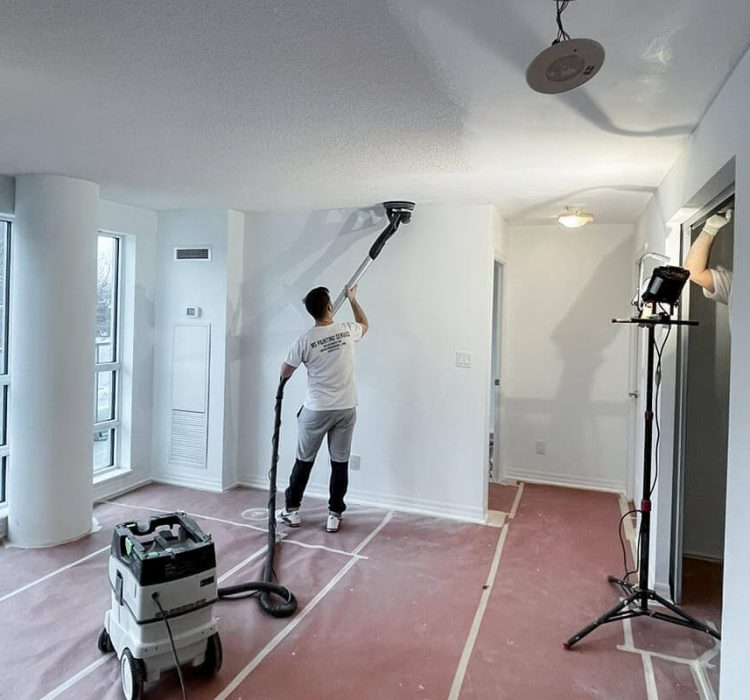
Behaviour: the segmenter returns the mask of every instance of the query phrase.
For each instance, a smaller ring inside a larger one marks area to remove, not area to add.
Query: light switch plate
[[[472,353],[465,351],[456,351],[456,367],[463,368],[470,368],[472,365]]]

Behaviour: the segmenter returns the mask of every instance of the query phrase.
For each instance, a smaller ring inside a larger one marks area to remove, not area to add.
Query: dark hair
[[[314,319],[320,320],[326,316],[328,306],[331,302],[329,291],[326,287],[318,287],[309,291],[303,300],[305,307]]]

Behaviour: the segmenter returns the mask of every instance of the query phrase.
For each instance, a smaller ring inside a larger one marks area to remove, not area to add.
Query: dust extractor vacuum
[[[221,598],[256,597],[265,612],[278,618],[292,615],[298,606],[294,595],[275,580],[274,564],[277,541],[275,515],[282,403],[287,379],[281,379],[276,394],[271,466],[269,474],[267,550],[262,580],[217,589],[215,548],[211,535],[205,532],[184,512],[161,514],[142,522],[131,521],[116,526],[113,536],[109,561],[109,579],[112,600],[97,644],[103,653],[115,651],[120,661],[122,687],[126,700],[137,700],[142,697],[145,683],[158,680],[164,671],[177,668],[183,696],[187,697],[181,667],[191,666],[209,677],[219,671],[222,663],[222,648],[213,606]],[[388,223],[369,250],[367,255],[333,304],[334,315],[346,298],[346,290],[358,283],[402,223],[409,223],[415,204],[407,201],[390,201],[383,204]]]

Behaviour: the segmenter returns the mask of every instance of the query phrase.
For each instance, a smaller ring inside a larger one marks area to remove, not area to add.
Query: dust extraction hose
[[[262,581],[252,582],[219,588],[218,593],[219,598],[232,599],[257,596],[261,607],[265,612],[275,617],[287,617],[294,613],[297,607],[297,601],[294,595],[285,587],[275,582],[274,562],[276,549],[276,531],[275,508],[277,489],[277,475],[283,394],[288,379],[281,378],[276,395],[271,467],[269,471],[268,529],[267,549]]]

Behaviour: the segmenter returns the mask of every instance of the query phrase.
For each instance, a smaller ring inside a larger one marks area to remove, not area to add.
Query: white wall
[[[482,520],[486,485],[486,456],[489,383],[493,231],[493,207],[417,206],[411,223],[400,228],[362,281],[359,297],[371,323],[371,331],[358,347],[357,366],[360,405],[352,452],[361,456],[361,470],[350,472],[351,499]],[[280,366],[294,338],[312,324],[300,300],[315,285],[328,285],[334,297],[362,260],[385,222],[368,211],[333,210],[246,215],[245,276],[242,299],[241,480],[264,489],[267,485],[274,400]],[[295,415],[304,398],[304,369],[288,385],[284,408],[279,484],[283,489],[294,459],[296,438]],[[327,453],[322,449],[311,480],[311,492],[327,492]],[[455,368],[455,351],[471,351],[474,365],[469,369]],[[349,309],[342,309],[337,318],[351,318]]]
[[[232,399],[227,397],[227,382],[233,373],[227,369],[227,354],[232,345],[228,332],[228,322],[236,323],[239,278],[238,261],[242,259],[242,214],[225,210],[209,209],[160,212],[158,216],[158,239],[156,249],[156,271],[158,282],[156,298],[156,341],[154,394],[153,479],[211,490],[223,490],[235,484],[236,467],[236,428],[225,426],[225,411],[232,406]],[[183,323],[210,326],[210,360],[208,374],[208,435],[207,466],[203,468],[172,464],[168,460],[169,441],[171,436],[172,358],[175,325]],[[174,261],[173,248],[179,246],[207,246],[212,248],[212,261]],[[201,318],[193,320],[186,317],[185,309],[189,306],[201,307]]]
[[[155,264],[157,217],[156,212],[100,199],[98,223],[99,230],[122,235],[122,263],[125,274],[122,303],[122,374],[120,466],[125,470],[113,477],[109,475],[95,484],[94,493],[96,498],[104,498],[150,479],[153,418],[153,383],[155,332],[154,324]]]
[[[507,268],[505,332],[502,450],[502,464],[504,476],[540,481],[621,491],[626,488],[629,415],[628,393],[628,333],[625,327],[611,324],[611,318],[629,315],[633,226],[591,225],[573,231],[555,226],[511,226],[509,252],[513,262]],[[536,442],[545,442],[546,454],[536,454]]]
[[[750,216],[747,212],[750,200],[750,112],[747,107],[750,90],[750,56],[746,54],[722,89],[683,153],[661,185],[639,224],[641,240],[651,239],[656,246],[662,244],[670,223],[686,218],[686,208],[703,206],[730,184],[734,165],[736,180],[736,193],[731,365],[730,403],[723,611],[722,629],[721,694],[723,700],[746,699],[750,683],[750,600],[746,593],[750,572],[750,508],[750,470],[747,466],[750,453],[750,402],[747,398],[750,387],[750,324],[746,323],[750,316]],[[671,529],[671,473],[666,469],[656,501],[656,548],[655,557],[657,582],[668,580],[669,545]],[[663,436],[662,464],[670,465],[665,452],[670,447],[672,436],[668,431]]]

